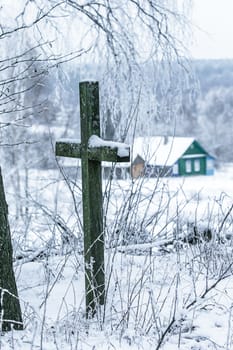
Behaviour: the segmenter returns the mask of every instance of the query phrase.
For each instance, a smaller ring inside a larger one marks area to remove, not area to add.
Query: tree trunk
[[[12,257],[12,247],[10,229],[8,221],[8,210],[6,201],[5,196],[1,171],[0,167],[0,331],[9,331],[13,328],[17,330],[22,330],[23,328],[21,309],[20,306],[13,268]]]

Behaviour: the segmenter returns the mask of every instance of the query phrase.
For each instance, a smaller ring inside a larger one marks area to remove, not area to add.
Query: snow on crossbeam
[[[88,159],[98,161],[121,162],[130,162],[130,146],[124,143],[103,140],[103,139],[96,135],[92,135],[89,139],[87,153],[88,151]],[[56,142],[56,155],[58,156],[76,158],[82,158],[82,148],[80,140],[68,139],[61,139]]]
[[[130,160],[130,146],[124,143],[109,141],[104,140],[96,135],[92,135],[89,139],[88,145],[90,152],[91,159],[94,160],[104,161],[129,162]]]

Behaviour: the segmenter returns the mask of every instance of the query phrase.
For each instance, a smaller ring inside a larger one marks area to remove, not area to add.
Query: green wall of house
[[[187,176],[200,175],[205,175],[206,173],[206,158],[207,154],[205,150],[195,141],[194,141],[180,159],[179,159],[178,163],[179,171],[179,175],[183,176],[183,175]],[[193,156],[196,155],[196,157]]]
[[[194,158],[181,158],[178,163],[179,165],[179,175],[183,176],[183,175],[187,176],[192,175],[205,175],[206,173],[206,158],[204,157],[196,157]],[[194,164],[198,164],[199,162],[199,166],[198,166]],[[187,162],[189,162],[189,165],[187,165]]]

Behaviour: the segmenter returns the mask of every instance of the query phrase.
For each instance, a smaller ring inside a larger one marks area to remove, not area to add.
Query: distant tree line
[[[182,136],[192,136],[198,139],[212,155],[216,157],[217,164],[221,162],[233,162],[233,156],[232,150],[233,146],[233,60],[197,60],[190,63],[191,68],[190,73],[183,79],[188,79],[187,86],[182,92],[180,100],[176,109],[172,111],[171,118],[167,121],[167,110],[172,110],[169,105],[163,111],[163,116],[159,119],[155,118],[154,127],[151,133],[160,134],[174,134]],[[178,78],[174,75],[174,87]],[[162,103],[164,98],[159,101],[158,106]],[[170,99],[173,103],[175,99]],[[165,103],[169,102],[168,98]]]
[[[199,138],[211,153],[216,156],[217,162],[226,161],[233,161],[233,156],[232,152],[233,144],[233,60],[200,60],[193,63],[197,79],[199,83],[199,88],[192,103],[186,103],[186,107],[184,117],[186,121],[186,128],[185,132],[191,134],[193,133],[195,137]]]

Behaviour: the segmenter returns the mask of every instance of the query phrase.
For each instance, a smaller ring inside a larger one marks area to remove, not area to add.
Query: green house
[[[191,137],[159,136],[154,137],[143,137],[135,138],[133,146],[133,155],[131,167],[131,173],[132,177],[136,178],[140,176],[182,176],[205,175],[214,175],[214,157],[209,154],[200,144],[198,141]]]

